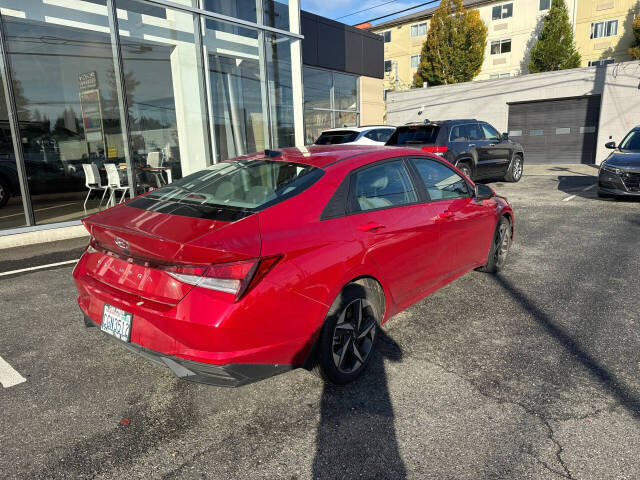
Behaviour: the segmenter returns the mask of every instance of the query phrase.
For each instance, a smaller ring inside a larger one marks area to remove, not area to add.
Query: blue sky
[[[371,7],[385,3],[390,0],[301,0],[301,8],[314,13],[349,24],[354,24],[368,20],[372,18],[390,13],[422,3],[428,0],[397,0],[392,2],[375,8],[369,8]],[[357,11],[367,9],[365,12],[339,19],[338,17]],[[431,5],[406,12],[404,13],[408,14],[419,11],[422,9],[431,8]],[[389,17],[379,21],[385,21],[394,17]]]

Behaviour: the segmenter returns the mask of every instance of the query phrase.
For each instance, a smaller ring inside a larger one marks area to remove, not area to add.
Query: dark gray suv
[[[470,178],[474,180],[486,178],[503,178],[507,181],[518,182],[523,174],[524,151],[521,145],[509,140],[507,133],[500,135],[496,129],[488,123],[474,119],[457,119],[442,121],[428,121],[418,124],[409,124],[398,127],[385,145],[394,146],[413,147],[439,155],[458,168]]]

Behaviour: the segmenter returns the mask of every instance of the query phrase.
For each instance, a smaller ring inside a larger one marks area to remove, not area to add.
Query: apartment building
[[[488,30],[485,57],[480,74],[474,80],[481,80],[506,78],[527,73],[531,49],[534,45],[541,29],[543,20],[551,5],[551,0],[516,0],[508,1],[482,0],[464,0],[465,9],[477,9]],[[582,54],[583,67],[630,60],[627,50],[633,41],[632,25],[637,6],[638,0],[565,0],[573,27],[576,45]],[[429,8],[366,28],[384,37],[385,79],[385,92],[391,90],[402,90],[410,88],[419,63],[421,50],[427,35],[430,19],[437,8]]]

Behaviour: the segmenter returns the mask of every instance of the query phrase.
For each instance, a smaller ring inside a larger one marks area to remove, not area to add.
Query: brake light
[[[433,153],[441,155],[447,151],[447,146],[422,146],[421,150],[426,152]]]
[[[182,282],[209,289],[234,294],[237,300],[260,281],[273,267],[280,260],[281,256],[273,256],[260,259],[253,259],[244,261],[216,264],[205,266],[171,266],[161,268],[173,277]]]

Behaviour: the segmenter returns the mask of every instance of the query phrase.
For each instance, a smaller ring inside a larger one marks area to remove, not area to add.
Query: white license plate
[[[133,315],[123,310],[105,303],[104,308],[101,326],[101,330],[123,341],[128,342],[130,341],[132,319]]]

